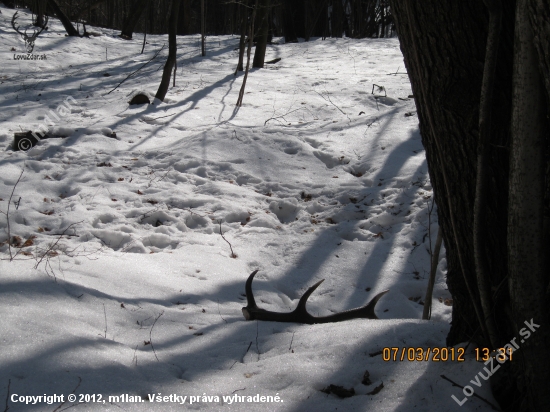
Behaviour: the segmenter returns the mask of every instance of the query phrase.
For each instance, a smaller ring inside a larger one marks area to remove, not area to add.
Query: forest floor
[[[54,19],[36,41],[34,52],[46,60],[19,60],[25,45],[10,23],[13,11],[2,6],[0,17],[0,259],[0,402],[13,410],[179,410],[185,397],[184,409],[255,411],[484,411],[492,408],[477,397],[468,397],[441,376],[472,387],[476,394],[495,404],[487,382],[469,383],[485,365],[473,359],[473,343],[465,350],[464,361],[443,361],[400,361],[402,348],[442,348],[450,325],[452,305],[445,281],[446,263],[444,250],[438,267],[431,321],[421,321],[431,250],[438,232],[437,219],[412,93],[397,39],[315,39],[305,43],[268,45],[266,60],[281,58],[280,62],[250,71],[242,108],[235,106],[244,74],[233,75],[237,60],[238,36],[207,37],[207,57],[200,57],[199,35],[178,37],[177,77],[164,102],[129,107],[128,101],[140,91],[153,97],[159,85],[168,47],[150,61],[167,41],[167,36],[148,36],[143,55],[141,33],[131,41],[121,40],[113,30],[88,28],[103,35],[89,38],[66,38],[62,25]],[[339,323],[311,325],[244,320],[241,309],[246,303],[244,285],[249,273],[259,269],[253,287],[258,305],[273,311],[291,311],[306,288],[325,278],[308,302],[309,313],[322,316],[364,305],[377,293],[390,289],[377,305],[378,320],[357,319]],[[14,132],[36,130],[47,121],[51,136],[27,151],[12,150]],[[24,405],[22,396],[45,395],[65,395],[62,401]],[[321,391],[331,385],[354,389],[355,395],[344,399]],[[384,348],[399,348],[397,361],[383,361]],[[30,14],[20,11],[21,24],[30,23]],[[367,370],[372,384],[361,383]],[[460,408],[451,395],[466,402]],[[274,397],[263,402],[254,395]],[[74,391],[76,404],[66,398]]]

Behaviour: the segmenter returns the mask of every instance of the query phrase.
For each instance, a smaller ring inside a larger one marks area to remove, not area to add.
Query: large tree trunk
[[[284,0],[283,5],[283,28],[285,39],[285,43],[289,43],[298,42],[298,37],[305,37],[305,27],[304,4],[304,0]]]
[[[183,4],[180,7],[179,19],[178,24],[178,35],[186,35],[191,34],[191,9],[190,4],[191,0],[183,0]]]
[[[36,21],[34,22],[34,26],[44,28],[44,23],[45,23],[44,19],[45,9],[46,4],[42,0],[38,0],[34,2],[36,3],[34,8],[36,13]]]
[[[332,11],[330,16],[331,30],[331,37],[336,38],[341,38],[344,32],[344,21],[345,15],[342,0],[332,0]]]
[[[534,43],[533,31],[529,21],[528,0],[518,0],[516,17],[514,62],[512,131],[508,231],[509,263],[509,286],[514,324],[518,335],[525,319],[541,326],[534,331],[535,336],[522,340],[520,355],[517,360],[524,369],[525,378],[519,390],[526,393],[526,406],[533,411],[550,411],[550,393],[547,388],[550,381],[550,363],[548,359],[550,329],[548,296],[546,288],[548,284],[548,272],[544,269],[545,262],[544,237],[545,149],[549,132],[544,84],[539,71],[538,58]]]
[[[248,0],[243,0],[242,4],[239,4],[241,31],[240,39],[239,44],[239,55],[237,67],[235,72],[235,76],[238,71],[244,71],[243,63],[245,47],[246,31],[248,24]]]
[[[253,62],[253,68],[263,68],[264,64],[267,43],[268,31],[269,26],[268,21],[270,2],[269,0],[261,0],[259,3],[259,9],[257,10],[258,28],[258,33],[255,52]]]
[[[520,0],[525,11],[528,2],[538,55],[534,60],[532,51],[517,60],[514,97],[512,94],[512,75],[514,48],[515,1],[503,1],[503,15],[495,83],[494,103],[491,108],[490,148],[485,165],[488,175],[487,200],[482,251],[487,261],[490,291],[493,302],[492,315],[496,324],[497,344],[503,346],[515,338],[520,347],[512,362],[505,362],[490,379],[495,396],[505,411],[537,411],[548,410],[550,354],[548,350],[550,281],[548,261],[541,263],[541,249],[545,248],[544,256],[548,257],[548,224],[542,225],[542,205],[546,201],[546,216],[550,215],[549,151],[548,120],[539,112],[548,113],[550,52],[549,20],[550,6],[543,0]],[[447,283],[453,296],[452,326],[446,341],[450,346],[473,338],[481,345],[489,346],[481,333],[486,323],[480,315],[479,293],[474,275],[475,267],[473,248],[473,206],[477,168],[476,156],[479,134],[479,106],[487,37],[488,15],[483,2],[478,0],[465,0],[458,2],[391,0],[391,8],[417,106],[421,132],[448,257]],[[537,67],[546,82],[546,99],[542,100],[533,89],[544,90],[542,81],[535,86],[534,74],[521,73]],[[539,326],[528,339],[518,334],[531,320]],[[546,186],[541,183],[541,155],[546,172]],[[524,25],[520,30],[523,36],[529,33]],[[510,148],[510,129],[514,134],[513,144]],[[522,40],[522,44],[533,44],[533,40]],[[515,115],[512,122],[512,101]],[[508,180],[511,165],[510,187]]]
[[[125,21],[121,32],[120,37],[128,40],[132,39],[133,33],[138,22],[140,18],[148,4],[149,0],[138,0],[133,6]]]
[[[54,12],[59,19],[63,25],[69,36],[76,36],[80,37],[80,35],[73,25],[70,20],[61,9],[55,1],[56,0],[49,0],[49,3]]]
[[[169,53],[163,72],[162,79],[155,97],[163,102],[169,87],[172,70],[176,63],[177,45],[177,39],[176,35],[180,0],[172,0],[172,4],[170,13],[169,32]]]

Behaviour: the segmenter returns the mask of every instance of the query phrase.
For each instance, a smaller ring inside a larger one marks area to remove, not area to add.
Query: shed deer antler
[[[245,288],[247,300],[247,306],[241,309],[246,320],[260,320],[284,322],[292,322],[310,324],[336,322],[358,318],[377,319],[374,309],[376,304],[381,297],[389,291],[387,290],[378,294],[365,306],[359,308],[353,309],[327,316],[315,317],[308,313],[306,309],[307,299],[324,280],[324,279],[311,286],[301,297],[295,310],[287,313],[269,311],[259,308],[256,304],[252,291],[252,281],[258,270],[250,274],[246,282]]]

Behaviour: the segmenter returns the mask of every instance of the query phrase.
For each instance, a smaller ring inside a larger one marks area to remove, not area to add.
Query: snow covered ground
[[[34,54],[46,55],[46,60],[18,60],[26,45],[10,26],[13,10],[0,6],[0,243],[0,402],[13,411],[94,410],[381,411],[491,411],[490,405],[472,396],[460,408],[451,395],[462,401],[464,393],[440,375],[473,388],[476,394],[494,403],[486,381],[479,388],[470,382],[484,365],[473,360],[471,345],[463,362],[385,361],[379,351],[386,347],[444,348],[452,309],[445,283],[445,254],[440,261],[431,321],[420,321],[429,268],[429,242],[435,243],[438,222],[432,206],[432,193],[411,90],[397,39],[316,39],[307,43],[269,45],[266,60],[282,60],[250,73],[241,109],[234,107],[244,75],[235,76],[238,37],[207,37],[207,57],[200,57],[199,36],[178,37],[178,75],[164,102],[129,107],[128,101],[139,91],[155,95],[168,49],[109,94],[122,80],[148,62],[167,41],[167,36],[150,36],[143,55],[140,33],[131,41],[120,40],[114,31],[94,28],[102,37],[66,38],[62,25],[54,18],[36,41]],[[360,319],[318,326],[243,320],[245,279],[258,268],[253,287],[258,305],[273,311],[291,311],[306,288],[325,278],[307,304],[312,315],[326,315],[366,304],[376,293],[390,289],[375,308],[380,320]],[[66,137],[43,140],[27,152],[12,150],[13,133],[36,129],[49,120],[51,134]],[[343,399],[320,391],[332,384],[355,390],[355,396]],[[64,399],[42,399],[34,405],[24,405],[22,396],[64,395]],[[30,14],[20,10],[22,28],[30,23]],[[361,384],[366,370],[370,373],[371,385]],[[8,250],[8,217],[13,246]],[[67,398],[74,391],[76,404]]]

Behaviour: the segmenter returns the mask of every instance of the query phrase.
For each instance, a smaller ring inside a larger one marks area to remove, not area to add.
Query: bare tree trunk
[[[145,19],[144,26],[144,35],[142,47],[141,54],[143,54],[146,42],[147,32],[147,19]]]
[[[548,41],[550,8],[545,0],[518,0],[513,2],[503,1],[502,28],[496,66],[494,96],[490,109],[493,120],[490,128],[491,142],[485,165],[490,184],[486,186],[486,212],[484,220],[483,252],[487,259],[488,289],[493,304],[487,310],[495,320],[498,345],[519,347],[512,360],[501,364],[489,380],[495,397],[505,412],[549,411],[550,331],[550,271],[548,267],[548,228],[542,213],[550,214],[550,143],[548,119],[550,91],[540,77],[549,78],[550,45]],[[483,2],[476,0],[434,3],[411,0],[390,0],[392,17],[395,22],[417,106],[421,133],[448,258],[447,284],[453,297],[452,325],[446,343],[451,346],[471,339],[484,346],[489,343],[479,333],[485,323],[484,318],[477,315],[475,308],[481,306],[475,276],[472,205],[475,195],[480,99],[483,81],[483,63],[486,58],[488,21]],[[526,23],[526,9],[532,25]]]
[[[170,13],[169,30],[169,53],[163,72],[162,79],[155,97],[163,102],[169,87],[172,70],[176,63],[177,45],[177,39],[176,35],[180,0],[172,0],[172,4]]]
[[[138,22],[140,18],[148,4],[149,0],[139,0],[134,3],[132,8],[125,21],[120,35],[121,38],[129,40],[132,39],[133,33]]]
[[[80,35],[73,25],[69,19],[63,12],[56,2],[55,0],[48,0],[50,5],[52,8],[54,12],[59,19],[63,25],[69,36],[76,36],[80,37]]]
[[[43,28],[44,26],[44,18],[45,8],[46,4],[42,1],[41,0],[37,0],[36,2],[35,0],[36,8],[35,6],[36,12],[36,20],[33,25],[39,27]]]
[[[238,71],[244,71],[243,65],[244,53],[245,49],[246,29],[248,25],[248,0],[243,0],[243,3],[239,4],[241,20],[241,34],[239,44],[239,55],[238,64],[236,69],[235,74],[236,75]]]
[[[183,4],[180,7],[180,12],[178,26],[178,35],[186,35],[191,34],[191,13],[190,0],[183,0]]]
[[[514,55],[511,164],[509,198],[508,232],[509,274],[509,289],[512,308],[515,320],[516,334],[524,325],[524,321],[531,321],[538,325],[533,337],[523,340],[516,362],[520,362],[525,370],[525,379],[522,389],[528,393],[527,397],[530,411],[550,411],[550,392],[547,387],[550,380],[549,362],[543,360],[548,358],[550,327],[546,289],[548,285],[548,275],[544,270],[545,255],[544,240],[545,147],[548,134],[547,106],[543,79],[540,74],[537,53],[534,44],[534,38],[528,14],[527,0],[517,0]]]
[[[474,221],[473,232],[474,256],[476,268],[477,285],[479,289],[481,305],[487,334],[486,338],[490,343],[493,349],[497,349],[498,341],[496,327],[494,320],[491,292],[490,279],[484,244],[486,240],[485,235],[485,217],[487,206],[487,187],[489,183],[489,175],[487,170],[491,137],[491,110],[493,106],[493,94],[502,16],[502,10],[500,0],[484,0],[489,12],[489,26],[480,101],[479,122],[479,136],[477,153],[476,184],[476,192],[474,204]]]
[[[257,13],[259,24],[258,34],[253,62],[253,68],[263,68],[264,64],[267,43],[268,31],[268,17],[269,13],[270,1],[268,0],[261,0]]]
[[[205,0],[201,0],[201,55],[205,57]]]
[[[241,107],[244,95],[250,64],[250,58],[254,32],[254,25],[256,13],[258,6],[259,0],[256,0],[255,3],[250,22],[249,37],[248,41],[247,56],[247,63],[244,76],[242,85],[239,94],[236,106]]]

